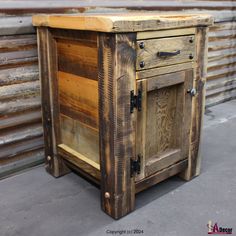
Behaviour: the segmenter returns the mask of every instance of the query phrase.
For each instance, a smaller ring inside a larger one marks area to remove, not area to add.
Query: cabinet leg
[[[113,34],[99,33],[99,65],[99,129],[100,151],[101,187],[101,197],[102,209],[109,215],[115,219],[118,219],[134,210],[135,193],[134,184],[134,179],[131,175],[130,160],[135,157],[135,132],[136,118],[135,113],[130,113],[130,91],[135,90],[135,39],[135,34]]]
[[[55,154],[54,157],[53,157],[49,155],[46,156],[45,168],[48,173],[57,178],[69,173],[70,171],[70,169],[66,166],[61,158],[58,158]]]

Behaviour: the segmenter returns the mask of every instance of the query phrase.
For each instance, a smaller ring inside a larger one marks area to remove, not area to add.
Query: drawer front
[[[185,36],[165,38],[154,39],[144,40],[137,40],[137,51],[136,70],[143,70],[151,68],[159,67],[187,62],[190,62],[194,60],[195,52],[195,44],[194,35],[188,35],[190,36]]]

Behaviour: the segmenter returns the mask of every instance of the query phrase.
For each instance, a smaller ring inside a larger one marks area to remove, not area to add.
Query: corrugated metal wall
[[[36,36],[32,27],[22,27],[25,23],[23,18],[3,17],[5,18],[0,20],[3,26],[0,31],[0,177],[16,170],[42,162],[43,152],[43,145],[41,119],[39,91],[39,83],[37,59],[37,43]],[[27,19],[29,24],[31,19]]]
[[[114,7],[119,8],[123,7],[123,10],[153,10],[162,12],[166,11],[170,12],[175,11],[196,12],[212,14],[215,18],[215,25],[210,29],[209,40],[209,56],[207,86],[207,96],[206,105],[210,106],[236,97],[236,25],[235,20],[236,16],[235,5],[236,1],[157,1],[143,0],[113,1],[76,1],[47,1],[43,0],[39,1],[0,0],[0,177],[20,169],[43,162],[43,145],[41,121],[39,89],[36,42],[36,38],[34,30],[31,24],[31,14],[45,12],[73,12],[96,11],[106,12],[108,9],[95,9],[95,7]]]

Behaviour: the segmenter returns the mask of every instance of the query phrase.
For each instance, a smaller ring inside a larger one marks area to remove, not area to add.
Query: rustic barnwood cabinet
[[[56,177],[66,174],[72,167],[101,186],[101,200],[103,210],[111,216],[117,219],[134,210],[135,194],[171,176],[178,174],[186,181],[199,174],[200,163],[199,152],[200,135],[204,105],[204,86],[206,75],[207,33],[208,27],[212,22],[212,18],[206,15],[159,15],[155,13],[138,13],[122,14],[113,15],[108,14],[42,15],[33,16],[33,24],[37,26],[39,50],[39,58],[42,98],[42,104],[46,162],[46,167],[49,173]]]

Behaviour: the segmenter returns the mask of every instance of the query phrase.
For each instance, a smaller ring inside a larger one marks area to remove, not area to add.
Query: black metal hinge
[[[138,111],[141,111],[142,95],[142,94],[141,90],[138,90],[138,94],[136,95],[134,95],[134,90],[130,91],[130,113],[133,113],[135,107]]]
[[[135,160],[131,159],[131,165],[130,163],[131,169],[131,177],[132,177],[136,174],[140,174],[140,167],[141,157],[139,154],[137,160]]]

